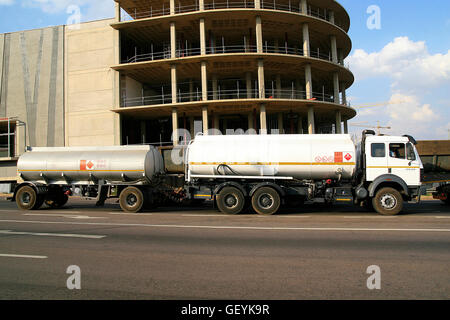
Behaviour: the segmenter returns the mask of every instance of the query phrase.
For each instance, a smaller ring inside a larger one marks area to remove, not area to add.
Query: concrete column
[[[330,15],[329,21],[330,23],[335,24],[335,18],[334,11],[329,11],[329,17]]]
[[[220,130],[220,118],[218,114],[216,113],[214,113],[214,129],[219,130]]]
[[[260,107],[260,114],[261,134],[267,134],[267,121],[266,112],[266,108],[265,104],[261,104]]]
[[[276,76],[276,98],[279,99],[280,99],[282,94],[282,89],[281,76],[282,75],[278,74]]]
[[[206,33],[205,24],[205,20],[206,19],[202,18],[200,20],[200,43],[201,55],[206,55]]]
[[[199,11],[204,11],[204,0],[199,0]]]
[[[204,135],[208,135],[208,131],[209,127],[208,122],[208,109],[205,105],[203,108],[202,106],[202,117],[203,129],[203,133]]]
[[[347,105],[346,92],[346,84],[342,82],[341,81],[340,87],[341,85],[342,95],[342,103],[343,105]]]
[[[254,116],[252,112],[250,114],[249,112],[248,119],[248,129],[255,129],[254,126]]]
[[[207,101],[208,99],[208,89],[207,76],[207,72],[206,63],[207,62],[203,61],[201,63],[201,73],[202,91],[202,101]]]
[[[251,99],[252,97],[252,74],[249,72],[247,72],[246,75],[246,83],[247,95],[247,99]]]
[[[344,65],[344,54],[342,49],[340,48],[337,49],[338,55],[338,63],[342,65]]]
[[[306,23],[302,25],[303,43],[303,55],[307,57],[310,57],[310,42],[309,31],[309,27]]]
[[[336,111],[336,134],[342,134],[342,120],[341,111]]]
[[[141,122],[140,120],[140,135],[142,139],[142,143],[146,144],[146,122],[142,120]]]
[[[315,134],[315,127],[314,112],[314,108],[313,106],[309,106],[308,109],[308,133],[311,134]]]
[[[177,99],[177,74],[176,65],[171,65],[171,82],[172,98],[172,102],[173,104],[178,102]]]
[[[213,75],[212,78],[213,94],[213,100],[218,100],[218,84],[217,75]]]
[[[264,99],[265,97],[265,87],[264,68],[264,63],[262,59],[258,60],[258,84],[259,88],[258,89],[259,93],[259,97],[260,99]]]
[[[170,25],[170,30],[171,56],[172,59],[176,58],[176,31],[175,22],[171,22]]]
[[[121,3],[115,2],[115,21],[117,22],[121,22],[121,9],[120,4]]]
[[[279,53],[279,40],[277,39],[274,40],[274,45],[275,53]]]
[[[178,113],[176,108],[173,108],[172,111],[172,123],[173,131],[172,135],[173,139],[173,145],[176,146],[178,145]]]
[[[255,0],[255,9],[260,9],[261,8],[261,4],[260,0]]]
[[[308,12],[307,7],[308,9],[307,0],[302,0],[300,1],[301,5],[301,13],[303,14],[307,14]]]
[[[278,113],[278,126],[279,134],[283,134],[284,132],[284,120],[283,113]]]
[[[303,120],[301,116],[299,114],[298,123],[298,134],[303,134]]]
[[[175,13],[175,0],[170,0],[170,15],[174,15]]]
[[[20,123],[20,121],[16,121],[16,127],[15,136],[16,134],[15,141],[15,157],[18,157],[24,154],[27,143],[26,142],[26,126]]]
[[[312,65],[309,64],[305,65],[305,74],[306,94],[306,98],[307,100],[312,99],[313,94],[312,81],[312,75],[311,66]]]
[[[330,37],[331,41],[331,48],[332,62],[337,64],[338,62],[337,45],[337,43],[336,36],[333,35]]]
[[[295,97],[296,99],[300,99],[302,98],[302,94],[301,91],[304,91],[304,87],[303,89],[301,85],[300,79],[297,78],[296,81],[295,88],[296,92]]]
[[[340,104],[340,100],[339,91],[340,93],[339,86],[339,76],[337,72],[336,71],[333,75],[333,79],[334,97],[334,103],[339,104]]]
[[[344,125],[344,133],[347,134],[349,133],[348,128],[348,121],[346,120],[343,121]]]
[[[262,21],[260,16],[257,16],[256,19],[256,33],[257,49],[257,53],[262,53],[263,51],[263,44],[262,25]]]
[[[192,79],[190,79],[189,82],[189,101],[191,101],[191,103],[194,99],[194,84]]]
[[[194,139],[195,137],[195,118],[192,116],[189,117],[190,125],[190,129],[191,139]]]

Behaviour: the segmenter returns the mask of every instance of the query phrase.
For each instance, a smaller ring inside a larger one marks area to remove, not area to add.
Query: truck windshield
[[[416,160],[416,156],[415,152],[414,147],[411,143],[408,143],[407,146],[407,160],[415,161]]]

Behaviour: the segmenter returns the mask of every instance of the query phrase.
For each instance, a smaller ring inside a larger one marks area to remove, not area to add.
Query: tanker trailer
[[[31,148],[18,159],[18,173],[23,182],[16,188],[13,199],[21,210],[37,210],[45,203],[52,208],[58,208],[65,205],[70,195],[92,198],[96,198],[98,206],[103,205],[107,198],[119,198],[121,208],[127,212],[137,212],[146,206],[150,206],[155,202],[158,180],[163,171],[163,160],[157,149],[151,146],[122,146],[119,147]]]
[[[372,131],[365,131],[361,142],[357,147],[353,142],[350,135],[246,135],[224,136],[198,136],[188,149],[186,155],[187,171],[186,169],[187,193],[190,198],[215,200],[220,211],[229,214],[237,214],[250,207],[258,214],[268,215],[275,214],[282,205],[292,203],[299,207],[305,200],[329,203],[353,203],[357,205],[368,202],[379,214],[390,215],[398,214],[402,210],[404,201],[408,201],[418,196],[420,187],[420,172],[421,164],[413,138],[408,136],[398,137],[378,136]]]

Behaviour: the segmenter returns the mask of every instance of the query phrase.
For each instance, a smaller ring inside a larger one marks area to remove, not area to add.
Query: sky
[[[353,45],[352,51],[346,61],[355,76],[355,83],[346,91],[350,105],[358,110],[358,116],[349,122],[351,133],[360,133],[364,128],[359,126],[376,126],[391,127],[380,131],[387,134],[410,134],[421,140],[428,139],[450,139],[450,98],[448,94],[450,89],[450,4],[448,0],[419,1],[414,0],[340,0],[341,5],[348,11],[351,21],[350,35]],[[114,16],[114,0],[0,0],[0,33],[26,30],[70,23],[79,12],[82,22]]]

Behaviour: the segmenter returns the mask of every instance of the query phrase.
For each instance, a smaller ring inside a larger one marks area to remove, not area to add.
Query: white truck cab
[[[365,201],[369,206],[373,206],[377,212],[387,215],[393,215],[397,214],[402,210],[403,202],[413,200],[419,196],[421,184],[421,173],[424,168],[416,148],[416,141],[410,136],[376,136],[374,132],[367,130],[363,135],[363,153],[362,157],[363,167],[363,182],[364,188],[361,188],[360,195],[367,199]],[[363,190],[367,188],[368,194]]]

